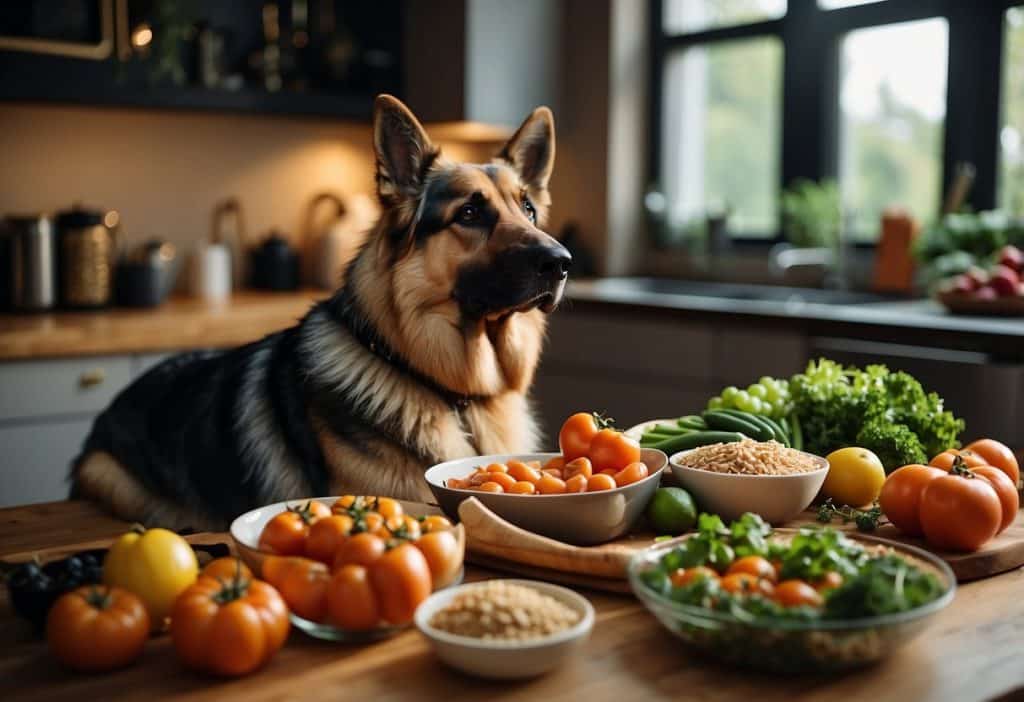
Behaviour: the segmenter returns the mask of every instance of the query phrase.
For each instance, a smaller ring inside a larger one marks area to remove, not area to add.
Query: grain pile
[[[695,449],[686,454],[679,462],[686,467],[721,473],[756,475],[786,475],[810,472],[821,469],[821,464],[808,455],[774,441],[760,442],[748,438],[738,442],[713,444]]]
[[[467,589],[453,598],[447,606],[436,612],[429,622],[432,627],[452,634],[469,637],[495,640],[518,641],[541,638],[568,629],[580,621],[580,614],[557,600],[530,587],[495,580],[485,582]]]

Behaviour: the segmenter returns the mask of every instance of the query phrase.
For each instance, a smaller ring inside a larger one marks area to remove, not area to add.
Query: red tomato
[[[934,457],[928,464],[946,471],[948,473],[959,458],[966,467],[973,467],[987,464],[984,458],[972,452],[958,450],[956,449],[948,449]]]
[[[360,631],[376,628],[380,622],[380,605],[376,594],[372,586],[367,568],[360,565],[350,564],[341,567],[332,576],[327,589],[327,604],[329,620],[345,629]]]
[[[607,470],[617,471],[621,470],[630,464],[639,461],[641,456],[641,450],[638,442],[613,429],[601,429],[593,438],[587,454],[595,471],[599,472]]]
[[[615,480],[609,475],[600,473],[590,477],[587,482],[586,490],[590,492],[614,489],[616,486]]]
[[[600,421],[596,415],[592,413],[581,412],[570,416],[561,427],[559,434],[559,446],[565,461],[569,462],[579,457],[587,455],[592,440],[600,428]]]
[[[786,607],[804,606],[821,607],[824,601],[822,596],[814,587],[801,580],[795,579],[783,581],[775,587],[774,598],[778,603]]]
[[[411,620],[416,609],[431,593],[432,583],[430,568],[425,556],[413,544],[405,543],[390,550],[378,559],[370,569],[370,579],[379,601],[383,618],[393,625],[407,624]]]
[[[940,548],[961,551],[975,551],[997,534],[1003,521],[1003,508],[998,494],[989,481],[964,470],[964,474],[952,473],[929,482],[922,493],[920,501],[920,523],[925,536],[929,543]]]
[[[1002,510],[1002,519],[998,533],[1002,533],[1006,529],[1015,521],[1020,506],[1019,495],[1016,487],[1001,469],[991,466],[981,466],[971,469],[973,474],[988,481],[995,491],[999,498]]]
[[[670,579],[673,586],[682,587],[690,584],[700,579],[719,580],[719,575],[712,569],[705,566],[698,566],[686,569],[679,568],[671,574]]]
[[[1020,472],[1018,462],[1012,450],[1000,442],[990,439],[980,439],[968,445],[964,450],[981,457],[987,465],[995,467],[1007,474],[1015,487],[1020,483]]]
[[[336,551],[352,532],[354,521],[351,516],[344,514],[338,514],[325,517],[318,520],[310,527],[305,546],[306,555],[310,558],[328,564],[332,563]]]
[[[743,557],[733,562],[726,571],[726,575],[731,575],[739,573],[745,573],[760,579],[764,579],[774,583],[777,578],[775,569],[769,561],[761,556],[752,555]]]
[[[721,580],[721,587],[728,592],[735,594],[749,595],[758,594],[768,597],[772,595],[774,589],[773,584],[769,581],[744,572],[724,576]]]
[[[620,471],[614,474],[614,479],[617,486],[621,487],[635,483],[640,481],[647,477],[649,472],[645,463],[637,461],[628,465]]]
[[[922,532],[919,514],[921,495],[926,485],[938,478],[945,476],[947,472],[935,467],[912,464],[900,468],[893,472],[886,478],[879,495],[879,502],[881,509],[897,529],[909,535],[920,535]]]
[[[830,590],[835,589],[841,586],[843,582],[843,578],[841,574],[836,571],[827,571],[822,577],[812,584],[819,593],[824,593]]]

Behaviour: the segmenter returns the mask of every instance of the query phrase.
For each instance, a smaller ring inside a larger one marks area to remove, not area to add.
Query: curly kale
[[[892,423],[877,415],[864,423],[858,432],[853,443],[876,454],[888,472],[902,466],[912,463],[925,463],[929,459],[918,436],[906,424]]]

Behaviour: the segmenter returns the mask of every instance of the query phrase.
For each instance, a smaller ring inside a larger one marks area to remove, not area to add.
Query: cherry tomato
[[[340,546],[351,533],[354,526],[354,520],[348,514],[338,514],[321,518],[310,527],[305,546],[305,555],[315,560],[328,564],[332,563],[335,553]]]
[[[421,529],[423,533],[430,533],[434,531],[448,530],[452,528],[452,522],[442,515],[429,515],[421,518]]]
[[[648,467],[642,462],[638,461],[630,464],[614,475],[614,479],[617,486],[621,487],[638,482],[648,476]]]
[[[752,555],[743,557],[733,562],[726,571],[726,575],[731,575],[739,573],[746,573],[760,579],[764,579],[774,583],[777,579],[777,575],[775,569],[769,561],[761,556]]]
[[[326,590],[330,575],[325,564],[303,557],[268,556],[263,561],[262,574],[264,579],[278,591],[290,610],[298,616],[313,622],[322,622],[326,616]]]
[[[598,418],[592,413],[581,412],[570,416],[561,427],[559,434],[559,447],[564,457],[567,462],[587,455],[592,440],[600,428]]]
[[[345,565],[354,564],[367,566],[371,565],[383,555],[386,549],[386,543],[384,539],[373,533],[364,532],[355,535],[343,542],[334,556],[333,568],[337,569]]]
[[[64,665],[83,672],[95,672],[112,670],[129,664],[140,656],[150,632],[150,620],[145,604],[135,595],[124,588],[88,585],[63,594],[52,606],[47,616],[46,627],[47,643],[52,654]]]
[[[606,470],[618,471],[635,462],[639,462],[641,455],[641,450],[638,442],[613,429],[602,429],[593,438],[587,454],[591,461],[594,470],[600,472]]]
[[[484,483],[477,488],[477,490],[484,492],[501,493],[505,492],[504,488],[498,483],[491,481]]]
[[[489,473],[490,482],[498,483],[505,491],[508,491],[518,482],[516,478],[507,473]]]
[[[965,470],[964,474],[952,473],[930,481],[921,493],[919,513],[922,531],[929,543],[940,548],[962,551],[975,551],[997,534],[1003,521],[1002,504],[996,490],[988,480]]]
[[[581,475],[588,479],[594,474],[591,460],[585,457],[581,457],[569,462],[564,466],[563,473],[563,479],[567,480],[577,475]]]
[[[712,569],[705,566],[697,566],[687,569],[679,568],[670,575],[670,580],[673,586],[678,587],[682,587],[690,584],[700,579],[719,580],[719,575]]]
[[[537,486],[538,490],[541,494],[558,494],[565,493],[567,489],[566,484],[561,478],[545,473],[538,482]]]
[[[835,589],[839,587],[843,584],[843,578],[841,574],[836,571],[827,571],[822,577],[813,583],[814,588],[819,592],[823,594],[829,590]]]
[[[343,566],[333,574],[327,588],[327,607],[329,619],[341,628],[358,631],[373,629],[379,625],[381,618],[379,601],[371,583],[368,569],[363,565],[349,564]]]
[[[567,493],[578,493],[587,491],[588,478],[581,473],[568,478],[565,482]]]
[[[890,474],[883,485],[879,495],[879,505],[886,516],[898,530],[910,535],[922,535],[919,513],[921,496],[926,485],[937,478],[945,476],[946,472],[939,468],[917,464],[913,464],[899,468]]]
[[[279,555],[299,555],[305,552],[305,542],[308,535],[310,525],[318,519],[331,514],[331,510],[314,499],[302,505],[291,507],[272,518],[262,530],[259,541],[259,549]]]
[[[252,579],[252,573],[249,567],[237,557],[228,556],[211,560],[202,570],[200,574],[226,581],[239,577],[246,579]]]
[[[422,532],[419,521],[409,515],[393,516],[386,521],[383,529],[376,532],[380,537],[385,539],[396,538],[414,541],[420,538]]]
[[[508,462],[508,474],[517,481],[523,481],[535,484],[539,481],[541,475],[539,471],[519,461],[512,460]]]
[[[774,589],[774,599],[780,604],[786,607],[804,606],[821,607],[824,601],[822,595],[813,587],[803,580],[791,579],[779,583]]]
[[[542,470],[546,471],[549,470],[556,470],[560,472],[563,470],[567,462],[564,456],[557,456],[550,459],[542,465]]]
[[[1020,483],[1020,471],[1017,459],[1012,450],[1000,442],[990,439],[980,439],[968,445],[963,451],[970,452],[982,458],[985,464],[995,467],[1006,473],[1015,487]]]
[[[425,557],[431,574],[433,586],[439,583],[450,582],[462,564],[463,554],[455,534],[450,530],[432,532],[423,536],[413,544]]]
[[[509,469],[505,464],[497,463],[493,463],[484,468],[485,472],[494,473],[508,473]]]
[[[432,585],[430,568],[425,556],[412,544],[406,543],[389,550],[377,560],[370,569],[371,583],[378,596],[382,617],[394,626],[410,622],[416,609],[431,593]]]
[[[401,504],[396,499],[385,497],[377,497],[373,509],[380,514],[386,520],[396,517],[400,517],[404,515],[404,510]]]
[[[742,572],[721,577],[721,587],[728,592],[735,594],[742,594],[747,595],[758,594],[769,597],[773,594],[773,586],[771,582],[757,577],[748,573]]]
[[[535,483],[523,480],[515,483],[512,487],[507,490],[508,493],[513,494],[522,494],[527,495],[536,493],[537,487]]]
[[[588,492],[600,491],[613,489],[617,487],[614,478],[607,474],[599,473],[600,474],[593,475],[588,479],[586,488]]]

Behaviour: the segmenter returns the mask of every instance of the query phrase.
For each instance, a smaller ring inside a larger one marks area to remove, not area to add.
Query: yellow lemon
[[[847,447],[833,452],[827,456],[830,468],[822,488],[824,496],[829,497],[838,505],[847,505],[858,507],[870,504],[877,499],[886,477],[881,461],[872,451],[857,447]]]

